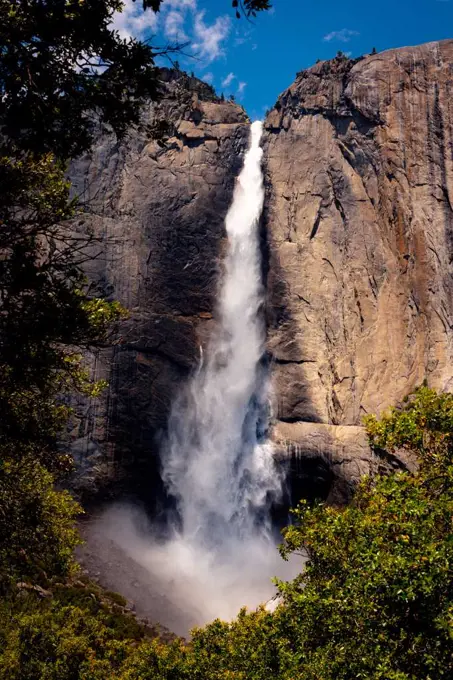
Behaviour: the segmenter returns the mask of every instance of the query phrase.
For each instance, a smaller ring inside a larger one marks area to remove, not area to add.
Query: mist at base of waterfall
[[[216,548],[209,550],[176,535],[164,541],[155,536],[155,528],[141,509],[131,504],[114,504],[99,517],[81,528],[86,542],[79,555],[83,565],[105,588],[119,592],[132,604],[138,616],[162,625],[178,635],[186,637],[194,626],[201,626],[215,619],[232,620],[245,605],[251,611],[261,604],[274,605],[270,601],[277,593],[272,581],[274,576],[284,579],[293,578],[302,568],[301,557],[286,563],[280,556],[277,548],[278,536],[249,535],[247,539],[226,542],[218,541]]]

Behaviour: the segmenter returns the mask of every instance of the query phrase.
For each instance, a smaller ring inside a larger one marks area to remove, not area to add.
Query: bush
[[[438,474],[438,481],[442,479],[448,479],[451,485],[453,478],[453,393],[439,393],[423,385],[407,397],[400,408],[392,408],[380,419],[370,415],[364,419],[371,445],[375,448],[382,449],[393,452],[399,449],[406,449],[416,453],[421,467],[421,474],[432,478]]]
[[[37,595],[17,598],[0,612],[0,676],[12,680],[250,680],[444,680],[453,678],[453,583],[451,579],[453,495],[451,468],[451,415],[452,395],[441,395],[421,387],[400,409],[394,409],[379,420],[370,418],[367,425],[372,443],[392,450],[403,445],[419,456],[420,466],[416,473],[400,473],[362,481],[350,506],[341,509],[301,503],[294,514],[295,522],[285,532],[282,554],[302,553],[308,560],[303,571],[293,581],[278,583],[281,602],[273,614],[262,608],[254,612],[242,611],[232,623],[217,621],[195,631],[189,645],[177,640],[165,646],[155,640],[149,641],[124,623],[124,614],[104,606],[76,588],[54,588],[54,599],[37,603]]]
[[[47,577],[54,576],[62,577],[70,574],[75,567],[73,551],[79,540],[74,524],[74,520],[81,510],[68,492],[54,489],[52,475],[38,462],[29,458],[18,461],[7,459],[0,460],[0,591],[9,590],[13,583],[29,579],[45,584]]]
[[[309,559],[306,569],[293,582],[280,585],[285,604],[278,614],[279,625],[291,649],[297,649],[297,653],[289,657],[289,667],[304,677],[329,679],[358,678],[408,680],[414,678],[451,678],[453,595],[450,565],[453,558],[453,544],[451,540],[451,519],[453,512],[453,496],[451,486],[441,492],[430,486],[422,476],[400,473],[375,482],[363,481],[351,506],[343,510],[319,506],[310,508],[303,504],[296,510],[296,524],[287,530],[285,553],[305,549]]]
[[[121,665],[125,657],[132,650],[131,641],[116,639],[115,630],[106,626],[101,615],[92,616],[85,610],[72,606],[60,607],[56,604],[48,605],[38,602],[31,597],[20,605],[3,604],[0,610],[0,638],[3,642],[0,654],[0,679],[11,680],[104,680],[117,677],[116,671]]]

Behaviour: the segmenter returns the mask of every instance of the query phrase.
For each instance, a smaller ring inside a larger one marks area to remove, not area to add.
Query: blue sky
[[[161,12],[156,16],[149,10],[143,15],[140,1],[125,0],[125,11],[115,18],[115,25],[123,36],[133,35],[139,38],[152,38],[157,46],[177,42],[191,41],[186,49],[193,57],[178,56],[181,67],[212,83],[219,93],[234,94],[252,118],[262,118],[266,109],[274,104],[278,95],[294,80],[296,72],[311,65],[318,59],[333,58],[339,49],[354,57],[369,52],[374,46],[379,50],[453,37],[453,0],[381,0],[373,3],[355,0],[273,0],[273,9],[258,16],[253,23],[235,19],[231,6],[231,0],[164,0]]]

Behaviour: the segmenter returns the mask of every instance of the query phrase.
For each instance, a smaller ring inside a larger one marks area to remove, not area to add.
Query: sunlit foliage
[[[53,476],[36,460],[30,455],[19,460],[9,459],[4,455],[0,461],[0,595],[9,592],[17,582],[28,581],[45,585],[48,577],[53,576],[63,577],[70,575],[75,566],[73,551],[79,540],[73,521],[82,510],[71,497],[68,492],[55,490]]]
[[[281,602],[275,611],[242,612],[232,623],[217,621],[195,632],[189,645],[178,641],[165,645],[114,632],[112,621],[102,617],[91,620],[93,613],[84,602],[54,600],[45,607],[52,612],[51,625],[37,610],[16,612],[15,627],[8,620],[0,625],[0,634],[6,642],[0,664],[7,659],[19,678],[50,678],[64,680],[74,677],[122,680],[290,680],[434,680],[453,677],[453,631],[452,538],[453,488],[448,471],[449,447],[443,444],[452,435],[448,423],[452,394],[439,395],[422,387],[402,406],[380,419],[369,420],[369,432],[373,442],[379,431],[379,446],[403,444],[397,431],[420,462],[419,470],[363,480],[351,504],[344,509],[302,503],[295,512],[294,524],[286,530],[282,554],[301,553],[308,561],[296,580],[279,584]],[[415,426],[405,427],[415,412]],[[41,675],[35,673],[39,662]]]

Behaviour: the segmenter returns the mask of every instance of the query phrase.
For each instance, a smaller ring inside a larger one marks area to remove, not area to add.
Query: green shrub
[[[288,657],[289,668],[303,677],[340,680],[344,678],[395,679],[401,680],[452,678],[452,652],[453,596],[451,566],[453,555],[451,520],[453,513],[452,486],[441,491],[431,487],[422,476],[399,473],[373,483],[369,480],[362,483],[351,506],[343,510],[320,506],[311,508],[303,504],[296,510],[296,524],[286,531],[284,553],[305,550],[309,559],[305,570],[292,582],[280,585],[285,605],[277,614],[278,625],[290,648],[298,651]]]
[[[47,604],[29,596],[28,602],[17,604],[4,603],[0,610],[0,639],[2,643],[0,654],[0,679],[11,680],[103,680],[120,677],[116,674],[124,659],[132,650],[131,641],[116,639],[115,630],[106,626],[102,616],[93,616],[83,609],[71,606],[61,607],[57,604]]]
[[[55,489],[52,475],[39,463],[29,458],[19,460],[0,459],[0,590],[8,589],[15,581],[32,580],[42,583],[48,577],[55,576],[62,577],[70,574],[75,566],[73,551],[79,540],[74,524],[75,518],[82,510],[68,492]]]
[[[195,631],[189,645],[177,640],[167,645],[137,634],[113,597],[110,604],[104,602],[102,594],[83,586],[53,586],[53,599],[38,601],[37,594],[23,593],[0,609],[0,678],[11,680],[265,680],[448,680],[453,677],[453,584],[451,566],[453,558],[453,488],[451,472],[450,415],[451,395],[438,395],[422,387],[399,409],[394,409],[381,420],[367,420],[372,444],[392,450],[404,445],[420,458],[420,468],[413,474],[406,472],[362,481],[351,504],[344,509],[301,503],[294,513],[295,521],[284,533],[283,556],[301,552],[307,560],[304,570],[292,581],[278,583],[282,602],[273,613],[261,608],[254,612],[242,611],[232,623],[217,621]]]
[[[438,480],[447,479],[451,485],[453,478],[453,393],[439,393],[423,385],[407,397],[400,408],[392,408],[378,420],[375,416],[369,416],[365,418],[365,423],[370,440],[371,446],[392,452],[398,449],[406,449],[416,454],[421,467],[421,474],[433,478],[438,474]]]

